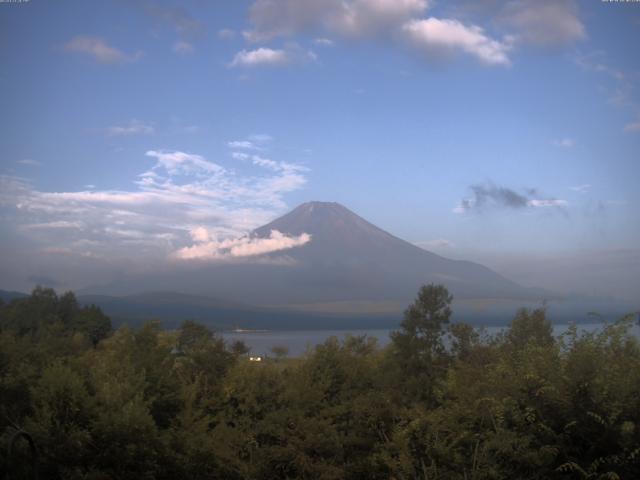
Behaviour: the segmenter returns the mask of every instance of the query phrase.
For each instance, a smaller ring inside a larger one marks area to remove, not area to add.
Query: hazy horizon
[[[282,255],[313,241],[313,237],[280,235],[251,240],[245,235],[310,200],[337,201],[379,228],[437,255],[481,263],[520,285],[562,293],[617,298],[636,303],[640,297],[640,147],[640,59],[631,48],[640,42],[640,6],[636,3],[515,0],[438,2],[422,0],[263,0],[209,3],[200,1],[32,2],[0,3],[1,38],[0,189],[0,289],[26,291],[36,284],[78,289],[138,274],[159,274],[188,265],[213,265],[233,259],[260,263],[266,255]]]

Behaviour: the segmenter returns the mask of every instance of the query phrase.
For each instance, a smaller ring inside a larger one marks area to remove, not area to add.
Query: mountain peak
[[[371,224],[344,206],[336,202],[311,201],[302,204],[283,216],[257,229],[253,233],[258,236],[265,237],[270,235],[271,230],[276,230],[289,235],[299,235],[303,233],[324,237],[334,237],[341,234],[352,236],[353,235],[379,235],[390,236],[389,234]]]
[[[504,297],[510,293],[522,293],[522,288],[483,266],[469,262],[450,260],[422,249],[394,236],[364,219],[339,203],[313,201],[301,204],[288,213],[255,230],[252,235],[261,238],[269,238],[274,229],[288,236],[311,235],[310,241],[301,246],[287,250],[284,254],[295,263],[296,269],[286,269],[297,279],[292,283],[308,282],[309,298],[319,294],[314,288],[323,288],[328,298],[365,298],[374,291],[382,298],[407,298],[419,286],[426,283],[445,283],[455,295]]]
[[[310,213],[315,211],[330,210],[334,210],[336,211],[340,210],[345,212],[352,213],[349,209],[339,203],[335,202],[315,201],[309,201],[301,204],[292,211],[293,212],[297,210]]]
[[[315,200],[313,201],[309,201],[301,204],[297,207],[295,208],[305,208],[320,207],[318,208],[327,207],[331,207],[336,206],[344,208],[347,208],[337,202],[319,201]]]
[[[148,281],[145,290],[171,290],[168,285],[180,285],[183,291],[200,294],[204,293],[245,303],[270,305],[372,300],[394,300],[409,301],[420,286],[429,283],[445,284],[456,297],[469,298],[531,298],[530,292],[487,268],[475,263],[448,259],[419,248],[377,227],[338,203],[313,201],[302,204],[283,216],[253,231],[250,237],[273,240],[272,231],[276,230],[287,236],[296,237],[306,233],[311,239],[302,245],[265,254],[275,261],[262,261],[223,262],[205,266],[200,269],[182,269],[177,277],[156,276]],[[123,287],[119,284],[114,291],[121,291]],[[135,292],[139,285],[127,289]]]

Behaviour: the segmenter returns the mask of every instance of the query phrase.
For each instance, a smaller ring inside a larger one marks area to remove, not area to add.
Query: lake
[[[224,339],[229,342],[241,340],[251,349],[251,354],[260,356],[271,355],[271,348],[275,346],[286,346],[289,350],[289,356],[301,356],[310,348],[322,343],[329,338],[333,336],[343,339],[346,335],[359,336],[365,335],[377,338],[379,346],[386,346],[390,341],[390,334],[392,329],[363,329],[359,330],[300,330],[270,331],[249,331],[245,332],[225,331],[221,332]],[[594,331],[603,327],[602,323],[578,324],[578,331]],[[554,329],[554,335],[558,336],[565,332],[570,324],[555,324]],[[492,335],[507,327],[492,326],[494,327],[485,327],[485,332]],[[636,323],[633,327],[632,331],[635,336],[640,338],[640,326]]]

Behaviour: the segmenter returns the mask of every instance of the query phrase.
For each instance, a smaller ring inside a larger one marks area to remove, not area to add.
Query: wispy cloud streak
[[[125,190],[92,189],[50,192],[37,190],[28,180],[10,176],[0,176],[0,203],[5,215],[18,230],[50,251],[85,252],[106,257],[120,257],[146,255],[162,258],[195,244],[190,232],[199,227],[205,230],[208,236],[221,242],[244,237],[249,231],[272,219],[286,208],[283,197],[286,193],[301,188],[306,182],[307,168],[300,165],[274,161],[258,157],[250,162],[256,168],[250,174],[241,176],[232,169],[227,168],[200,155],[174,150],[148,150],[145,155],[155,162],[133,181],[134,188]],[[261,250],[251,242],[246,246],[242,241],[232,252],[237,256],[248,249]]]
[[[87,55],[93,58],[97,62],[105,64],[123,64],[137,61],[143,54],[139,51],[132,54],[128,54],[117,48],[110,45],[103,39],[97,37],[80,35],[73,38],[64,45],[64,49],[68,52],[78,53]]]

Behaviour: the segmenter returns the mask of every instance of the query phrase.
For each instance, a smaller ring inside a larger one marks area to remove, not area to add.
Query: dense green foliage
[[[273,351],[277,358],[259,363],[248,361],[243,344],[229,345],[202,325],[187,320],[178,331],[163,331],[156,321],[134,330],[125,326],[112,333],[108,318],[96,307],[79,307],[71,292],[58,297],[52,290],[36,289],[30,297],[0,305],[0,457],[4,475],[9,467],[17,478],[28,473],[27,442],[18,442],[8,459],[6,446],[17,430],[29,432],[38,447],[41,479],[430,479],[640,479],[640,345],[630,333],[631,319],[622,320],[595,333],[579,333],[575,327],[555,339],[544,309],[518,312],[507,331],[491,338],[462,323],[449,324],[451,297],[443,287],[423,286],[388,348],[378,348],[375,339],[364,337],[331,338],[301,358],[286,358],[286,348]]]

